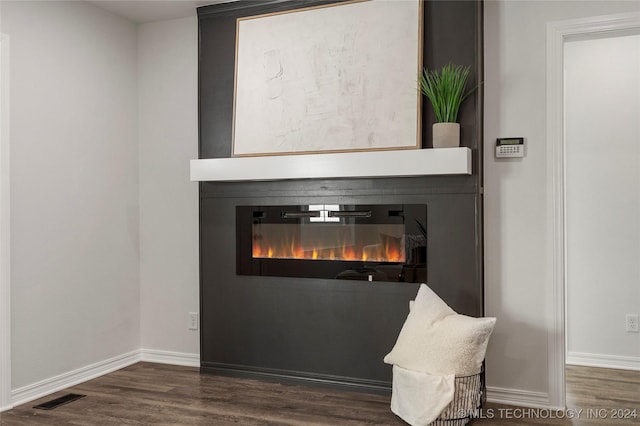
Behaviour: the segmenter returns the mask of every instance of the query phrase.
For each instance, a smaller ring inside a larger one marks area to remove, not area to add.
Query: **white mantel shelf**
[[[268,181],[294,179],[333,178],[361,178],[402,177],[432,175],[468,175],[472,173],[471,158],[471,150],[465,147],[451,148],[358,152],[340,153],[225,158],[191,160],[190,181],[219,181],[223,182],[246,181]]]

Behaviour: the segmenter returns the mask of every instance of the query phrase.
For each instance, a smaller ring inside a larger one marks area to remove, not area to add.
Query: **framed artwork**
[[[422,66],[421,44],[422,34],[422,6],[419,0],[390,1],[382,0],[345,2],[237,19],[236,29],[236,56],[233,137],[233,156],[251,156],[365,150],[411,149],[420,147],[420,95],[417,78]]]

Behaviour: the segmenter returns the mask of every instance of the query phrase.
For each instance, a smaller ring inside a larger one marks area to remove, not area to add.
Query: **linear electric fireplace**
[[[237,257],[237,275],[246,275],[321,278],[397,282],[426,282],[426,222],[427,206],[416,204],[382,205],[355,205],[317,204],[313,205],[281,206],[236,206]]]

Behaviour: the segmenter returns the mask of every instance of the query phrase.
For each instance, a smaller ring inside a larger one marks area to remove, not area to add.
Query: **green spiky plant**
[[[419,76],[419,81],[422,94],[426,96],[432,105],[436,118],[436,122],[449,122],[453,123],[457,122],[458,112],[461,104],[464,100],[472,91],[465,93],[464,91],[470,71],[470,66],[465,67],[449,63],[438,70],[430,70],[424,69]]]

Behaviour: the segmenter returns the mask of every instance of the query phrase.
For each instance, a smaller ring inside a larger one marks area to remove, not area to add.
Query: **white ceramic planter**
[[[460,147],[460,127],[459,123],[446,123],[437,123],[433,124],[432,132],[433,138],[433,148],[445,148]]]

